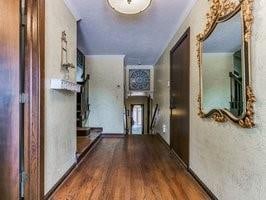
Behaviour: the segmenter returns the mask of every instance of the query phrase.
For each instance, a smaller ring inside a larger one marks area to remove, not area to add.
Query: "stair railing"
[[[89,81],[90,77],[88,74],[86,78],[83,82],[79,82],[77,83],[81,85],[81,92],[77,94],[77,114],[77,122],[78,120],[77,126],[79,127],[83,127],[83,125],[87,120],[88,119],[90,110],[89,105]]]
[[[159,112],[159,104],[156,104],[154,112],[152,116],[152,119],[150,127],[151,133],[153,133],[154,128],[156,124],[156,119]]]
[[[128,134],[129,133],[128,122],[128,111],[125,105],[124,110],[124,121],[125,133]]]

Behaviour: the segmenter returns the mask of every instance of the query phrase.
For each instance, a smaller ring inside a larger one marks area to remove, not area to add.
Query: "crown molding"
[[[79,14],[77,10],[73,5],[70,0],[64,0],[65,3],[68,8],[76,20],[76,21],[80,21],[81,20],[81,16]]]
[[[196,4],[197,0],[191,0],[188,5],[185,9],[178,22],[176,27],[170,36],[161,52],[158,56],[155,63],[153,65],[155,66],[157,64],[164,53],[168,46],[171,42],[173,39],[175,35],[182,25],[186,19],[189,15],[191,11],[195,4]]]

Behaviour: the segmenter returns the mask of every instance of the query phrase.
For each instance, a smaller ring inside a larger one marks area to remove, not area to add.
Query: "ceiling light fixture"
[[[152,0],[107,0],[110,6],[116,11],[123,14],[137,14],[142,12],[148,8],[151,4]]]

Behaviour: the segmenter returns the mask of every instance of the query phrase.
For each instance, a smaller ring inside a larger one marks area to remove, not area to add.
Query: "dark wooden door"
[[[189,92],[190,94],[189,87],[190,49],[190,30],[188,29],[185,33],[180,39],[172,50],[170,55],[171,59],[170,80],[171,78],[170,97],[170,103],[171,115],[170,120],[171,142],[171,147],[174,152],[181,158],[185,165],[189,166]]]
[[[15,200],[19,199],[19,128],[20,124],[19,119],[20,107],[19,100],[20,78],[20,58],[19,54],[20,44],[20,5],[18,0],[0,0],[0,6],[1,10],[0,15],[0,199],[11,200]]]

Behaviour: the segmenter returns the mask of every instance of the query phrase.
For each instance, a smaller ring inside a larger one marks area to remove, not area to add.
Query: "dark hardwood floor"
[[[79,155],[83,154],[90,145],[92,145],[93,141],[94,142],[99,136],[100,138],[101,132],[91,132],[93,133],[89,133],[91,134],[87,136],[78,136],[77,139],[77,152]]]
[[[201,200],[210,198],[183,167],[170,157],[168,149],[164,145],[156,136],[130,136],[122,138],[103,138],[96,147],[84,159],[71,175],[55,193],[51,198],[53,200],[158,200]]]

